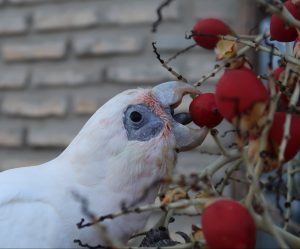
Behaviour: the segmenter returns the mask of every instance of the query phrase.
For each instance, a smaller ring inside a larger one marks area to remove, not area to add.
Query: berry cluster
[[[221,72],[214,92],[201,94],[193,97],[189,107],[189,112],[194,124],[211,129],[211,134],[221,153],[216,160],[200,167],[190,174],[177,172],[159,181],[164,185],[155,204],[137,207],[124,205],[121,212],[112,213],[98,218],[99,221],[116,218],[123,215],[159,210],[165,212],[152,229],[145,233],[140,246],[154,247],[226,249],[231,248],[256,248],[256,231],[264,231],[271,235],[280,248],[300,248],[300,240],[296,233],[300,230],[300,226],[293,218],[292,207],[295,202],[300,201],[300,185],[294,176],[300,173],[295,155],[300,151],[300,73],[300,0],[255,0],[271,13],[270,32],[254,35],[239,35],[231,27],[221,20],[214,18],[208,18],[198,21],[187,38],[193,38],[195,43],[165,60],[160,56],[156,42],[152,43],[154,53],[160,64],[178,80],[188,83],[188,77],[179,74],[169,66],[170,62],[190,49],[200,46],[215,53],[216,65],[209,73],[204,75],[194,85],[199,88],[206,81]],[[273,70],[271,62],[265,75],[258,75],[245,54],[252,49],[269,53],[270,63],[275,55],[281,58],[280,66]],[[196,216],[201,225],[191,224],[191,235],[180,231],[176,233],[182,237],[180,242],[169,231],[169,223],[175,222],[177,216]],[[268,38],[281,42],[293,42],[293,51],[282,52],[268,42]],[[233,145],[225,146],[219,138],[233,131],[236,139]],[[225,120],[234,128],[219,136],[216,127]],[[155,31],[162,19],[161,9],[169,5],[173,0],[165,0],[158,9],[158,19],[154,26]],[[228,191],[232,186],[240,191],[235,195]],[[148,194],[146,188],[140,198],[145,198]],[[174,119],[180,117],[175,114]],[[272,198],[266,196],[270,193]]]
[[[237,128],[240,136],[244,143],[249,143],[249,153],[254,162],[259,158],[259,149],[257,145],[267,119],[267,115],[270,111],[271,99],[271,90],[265,86],[253,69],[252,70],[244,59],[236,63],[232,63],[230,67],[226,69],[217,84],[215,93],[208,93],[197,96],[191,103],[190,108],[191,115],[195,124],[212,128],[216,126],[221,122],[223,117]],[[300,120],[297,114],[292,114],[289,138],[284,153],[284,160],[278,161],[279,150],[283,137],[285,120],[287,116],[285,112],[278,112],[273,116],[274,120],[269,132],[267,148],[268,159],[263,171],[269,171],[273,169],[278,168],[284,163],[294,158],[300,148]],[[214,18],[201,19],[194,27],[192,32],[195,43],[206,49],[215,50],[218,59],[233,58],[237,52],[237,41],[227,41],[225,35],[235,35],[230,27],[222,21]],[[281,66],[274,70],[271,76],[276,83],[275,89],[280,95],[280,105],[286,108],[289,107],[291,96],[286,93],[293,93],[297,84],[299,74],[291,67]],[[300,45],[296,28],[292,27],[286,27],[285,21],[273,13],[270,24],[271,38],[280,41],[294,41],[294,53],[296,58]],[[300,18],[300,7],[289,0],[283,4],[295,18]],[[224,45],[226,41],[230,43]],[[282,84],[284,80],[286,85]]]
[[[267,132],[262,171],[267,172],[281,168],[283,164],[293,159],[300,149],[300,119],[298,113],[292,113],[291,107],[296,107],[300,104],[299,95],[294,93],[299,80],[299,66],[283,64],[269,74],[267,87],[244,58],[237,58],[238,48],[238,39],[231,38],[236,36],[233,30],[221,20],[213,18],[207,18],[197,22],[192,31],[192,36],[197,45],[209,50],[214,50],[216,54],[216,60],[226,60],[236,58],[224,71],[217,83],[215,93],[207,93],[197,96],[192,100],[189,109],[194,123],[201,127],[213,128],[220,124],[224,118],[237,128],[240,148],[246,146],[250,163],[256,165],[261,158],[261,144],[262,134]],[[202,229],[198,229],[210,249],[217,248],[255,248],[256,225],[248,209],[236,201],[229,199],[216,198],[213,202],[204,208],[202,216]],[[296,28],[288,25],[279,15],[273,13],[270,24],[270,33],[271,39],[281,42],[294,42],[293,55],[296,59],[300,58],[300,39]],[[283,6],[295,19],[300,20],[300,1],[287,0]],[[277,105],[272,116],[272,107]],[[268,130],[266,127],[268,123],[271,123]],[[297,99],[292,101],[294,94]],[[289,128],[285,128],[289,121]],[[288,129],[288,135],[284,133]],[[280,154],[282,147],[284,151]],[[232,39],[225,39],[227,36]]]

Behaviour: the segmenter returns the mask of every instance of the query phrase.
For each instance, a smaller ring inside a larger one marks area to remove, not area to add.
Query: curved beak
[[[172,127],[173,131],[176,141],[176,149],[178,152],[190,150],[198,146],[203,142],[205,138],[208,133],[209,129],[205,127],[200,129],[193,129],[186,126],[183,124],[187,124],[187,118],[190,118],[190,115],[186,114],[181,114],[176,116],[187,117],[185,118],[177,118],[172,115]],[[159,101],[162,107],[170,109],[172,114],[172,110],[180,105],[182,101],[184,95],[189,94],[202,94],[199,90],[188,84],[174,81],[163,83],[152,88],[152,96]]]

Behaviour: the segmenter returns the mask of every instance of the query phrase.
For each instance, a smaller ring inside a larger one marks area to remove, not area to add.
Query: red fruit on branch
[[[253,70],[243,67],[239,69],[227,69],[217,83],[216,92],[216,104],[222,116],[232,123],[240,125],[241,130],[249,131],[258,125],[258,121],[264,116],[267,106],[269,98],[267,90],[262,83],[257,77]]]
[[[212,128],[218,125],[223,119],[223,118],[219,112],[217,106],[216,107],[215,95],[212,93],[206,93],[200,95],[195,98],[194,98],[189,107],[189,110],[191,114],[192,119],[194,123],[201,127],[204,126],[209,127],[207,128]]]
[[[284,153],[284,159],[281,163],[279,160],[279,150],[283,137],[284,131],[284,127],[287,113],[282,112],[275,113],[272,125],[269,131],[267,145],[265,151],[266,151],[266,155],[263,161],[265,166],[263,168],[264,172],[269,172],[280,167],[284,163],[294,158],[297,153],[300,149],[300,118],[293,114],[290,126],[289,133],[289,137]],[[257,163],[260,157],[259,138],[254,138],[249,140],[249,145],[248,154],[250,159],[252,160],[253,164]]]
[[[206,18],[208,19],[203,19],[197,22],[192,31],[193,35],[194,34],[193,38],[198,45],[204,48],[209,49],[211,50],[215,48],[217,43],[220,39],[219,39],[218,35],[227,35],[232,33],[231,28],[221,20],[213,18]]]
[[[299,117],[293,114],[292,113],[292,117],[289,134],[289,138],[284,154],[284,162],[286,162],[290,160],[295,157],[300,148],[300,121]],[[272,148],[273,152],[277,152],[282,141],[283,137],[284,130],[284,126],[287,114],[283,112],[279,112],[275,113],[273,122],[269,132],[268,141],[269,139],[270,147]],[[277,157],[277,153],[276,153],[276,157]]]
[[[254,221],[248,210],[242,205],[238,202],[233,200],[225,199],[221,199],[214,202],[204,209],[202,216],[202,228],[204,235],[207,244],[210,249],[222,249],[224,248],[229,249],[254,248],[256,240],[256,226]]]
[[[294,41],[297,37],[298,36],[297,31],[294,27],[291,27],[287,25],[283,19],[279,16],[275,14],[273,14],[271,18],[270,25],[270,30],[271,38],[278,41],[283,42],[290,42]],[[295,19],[300,20],[300,7],[293,4],[291,0],[289,0],[284,3],[284,7],[292,14]]]

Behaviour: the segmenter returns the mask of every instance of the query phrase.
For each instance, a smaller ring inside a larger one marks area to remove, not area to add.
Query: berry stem
[[[247,168],[251,175],[253,179],[248,194],[246,198],[246,204],[249,208],[252,204],[252,203],[255,193],[259,189],[259,178],[262,172],[264,166],[263,153],[265,152],[267,145],[267,141],[268,133],[271,127],[273,120],[274,115],[277,107],[277,103],[280,95],[280,92],[276,94],[275,87],[275,83],[273,78],[271,74],[270,73],[269,82],[268,80],[270,91],[271,96],[270,100],[271,99],[269,107],[269,111],[261,135],[259,139],[259,158],[256,164],[252,165],[249,161],[249,160],[246,154],[243,158],[246,163],[247,167]],[[253,170],[253,165],[254,167],[254,173]]]
[[[228,180],[229,179],[230,179],[232,174],[237,170],[238,170],[242,162],[241,158],[240,160],[239,160],[235,163],[225,170],[225,176],[224,176],[220,186],[220,190],[219,188],[218,192],[221,196],[223,192],[225,187],[228,184],[226,184]]]
[[[249,46],[246,44],[244,44],[248,46],[246,46],[237,51],[236,57],[224,60],[223,60],[218,64],[216,64],[213,70],[206,74],[201,77],[202,78],[195,83],[194,82],[194,86],[199,86],[204,82],[213,77],[220,71],[224,68],[236,61],[239,58],[243,57],[247,51],[251,48],[250,44],[255,43],[253,42],[257,43],[263,40],[265,36],[265,34],[258,34],[254,40],[255,41],[249,41]],[[238,40],[238,38],[233,36],[229,36],[232,37],[237,40]]]
[[[280,236],[284,239],[291,248],[300,248],[300,238],[290,233],[275,225],[273,225],[275,230],[277,231]],[[258,214],[253,214],[253,217],[257,226],[259,229],[268,233],[270,232],[269,227],[264,221],[261,216],[257,215]],[[284,247],[282,248],[286,248],[288,247]]]
[[[287,61],[297,65],[300,65],[300,61],[294,57],[288,54],[280,52],[279,50],[270,48],[259,44],[259,42],[262,40],[256,41],[257,40],[242,39],[238,36],[233,36],[227,35],[225,36],[221,36],[219,37],[225,40],[234,41],[236,41],[235,42],[243,44],[247,46],[255,49],[255,50],[264,52],[271,53],[274,55],[279,57]],[[264,38],[268,37],[270,35],[266,35]]]
[[[284,155],[287,144],[290,137],[290,129],[292,117],[292,115],[291,113],[287,113],[285,121],[284,128],[283,136],[279,149],[279,162],[282,163],[284,162]],[[295,106],[297,104],[300,94],[300,79],[298,79],[295,89],[290,100],[289,107]]]
[[[211,129],[211,132],[210,133],[214,140],[220,150],[223,156],[224,155],[225,157],[229,157],[229,155],[226,149],[221,142],[218,136],[218,131],[215,129]]]
[[[288,24],[296,28],[300,28],[300,21],[299,21],[293,17],[293,15],[282,5],[278,6],[278,4],[275,4],[274,1],[262,0],[257,0],[258,3],[265,7],[267,11],[273,14],[275,14],[279,16]]]
[[[289,221],[289,220],[291,216],[292,210],[291,211],[292,194],[291,196],[293,186],[292,177],[292,165],[289,161],[287,171],[287,188],[286,203],[286,210],[284,218],[285,223],[283,229],[286,230],[288,229]]]

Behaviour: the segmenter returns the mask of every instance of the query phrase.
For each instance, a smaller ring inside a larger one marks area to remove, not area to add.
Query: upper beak
[[[171,110],[179,106],[182,101],[184,95],[189,94],[201,94],[201,92],[189,84],[173,81],[169,82],[163,83],[152,88],[152,94],[155,99],[157,99],[164,108],[171,108]],[[176,149],[178,152],[185,151],[192,149],[200,145],[203,141],[208,133],[209,129],[205,127],[200,129],[192,129],[182,124],[187,122],[180,122],[172,118],[172,127],[173,131],[176,141]]]

